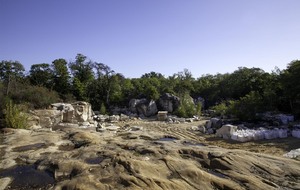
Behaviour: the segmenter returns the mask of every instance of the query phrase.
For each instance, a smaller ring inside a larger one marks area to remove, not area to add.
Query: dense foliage
[[[51,103],[60,101],[67,102],[77,100],[89,101],[93,106],[93,110],[98,110],[104,113],[109,112],[110,108],[114,106],[125,107],[132,98],[144,98],[156,100],[164,93],[171,93],[181,98],[181,106],[174,112],[181,116],[189,116],[199,113],[200,103],[196,106],[192,104],[191,97],[195,100],[200,97],[205,100],[205,104],[202,105],[202,109],[214,109],[216,115],[233,115],[243,120],[254,120],[256,113],[268,111],[278,111],[295,114],[300,117],[300,60],[290,62],[286,69],[281,71],[277,69],[275,72],[268,73],[259,68],[249,68],[241,67],[232,73],[209,75],[204,75],[198,78],[194,78],[190,72],[186,69],[171,76],[166,77],[159,73],[153,72],[146,73],[139,78],[127,78],[111,69],[110,67],[102,63],[98,63],[91,60],[84,55],[78,53],[74,61],[67,62],[65,59],[59,58],[50,63],[33,64],[28,74],[25,76],[25,70],[22,64],[17,61],[8,61],[4,60],[0,62],[0,117],[4,119],[5,99],[9,99],[16,104],[24,104],[29,107],[38,108],[45,108]]]

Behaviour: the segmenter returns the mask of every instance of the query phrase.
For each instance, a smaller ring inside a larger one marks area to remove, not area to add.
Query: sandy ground
[[[300,139],[292,138],[269,140],[241,143],[217,138],[212,135],[205,135],[197,131],[192,130],[192,126],[196,126],[206,123],[203,121],[180,124],[170,124],[162,122],[136,120],[136,121],[116,123],[121,129],[114,131],[97,132],[93,129],[85,129],[67,128],[56,131],[11,130],[0,136],[0,185],[0,189],[112,189],[241,189],[300,189],[300,161],[283,157],[283,155],[293,149],[300,148]]]

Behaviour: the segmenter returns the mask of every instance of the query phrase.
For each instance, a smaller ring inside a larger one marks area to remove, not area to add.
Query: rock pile
[[[237,126],[229,125],[224,125],[219,129],[217,130],[216,135],[216,136],[221,137],[225,139],[231,139],[236,141],[243,142],[267,139],[267,140],[271,139],[282,138],[287,138],[289,135],[289,130],[287,129],[281,129],[277,128],[273,129],[267,129],[263,128],[255,129],[240,129],[239,130]],[[300,138],[300,130],[296,129],[295,129],[293,130],[292,131],[292,136],[298,138]]]

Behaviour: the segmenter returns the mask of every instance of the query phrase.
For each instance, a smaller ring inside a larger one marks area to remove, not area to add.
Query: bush
[[[223,102],[219,104],[212,107],[211,108],[213,111],[214,109],[214,116],[223,116],[228,114],[228,105],[227,107],[226,102]]]
[[[256,114],[261,112],[266,111],[267,107],[265,107],[263,103],[263,99],[259,93],[254,91],[253,91],[246,95],[246,96],[242,97],[238,100],[232,100],[227,102],[223,102],[213,107],[212,108],[217,116],[229,115],[233,115],[240,119],[241,120],[245,121],[250,120],[256,120]]]
[[[100,114],[105,115],[107,113],[106,108],[104,104],[105,103],[101,103],[100,112]]]
[[[193,117],[193,116],[198,114],[197,111],[200,112],[197,110],[192,98],[187,94],[185,94],[181,99],[180,105],[175,112],[176,115],[180,117]],[[200,111],[201,109],[201,104],[200,106]],[[198,109],[199,109],[199,104],[198,107],[197,105]]]
[[[23,113],[21,111],[20,107],[16,105],[10,100],[6,103],[5,114],[5,126],[9,128],[20,128],[25,129],[29,127],[28,123],[28,119],[26,115]]]

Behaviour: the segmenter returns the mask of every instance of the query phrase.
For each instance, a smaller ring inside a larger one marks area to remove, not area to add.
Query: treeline
[[[44,108],[54,102],[70,102],[76,100],[89,101],[92,105],[94,110],[109,111],[113,106],[126,107],[131,98],[144,98],[156,100],[164,93],[171,93],[182,98],[189,96],[195,99],[203,98],[205,100],[204,109],[209,109],[213,108],[218,115],[234,115],[244,120],[255,119],[256,113],[268,111],[277,111],[296,114],[296,116],[300,116],[300,60],[293,61],[287,65],[287,68],[281,71],[279,69],[271,73],[268,73],[259,68],[249,68],[241,67],[232,73],[209,75],[204,75],[198,78],[194,78],[190,72],[186,69],[171,76],[166,77],[159,73],[153,72],[147,73],[138,78],[127,78],[121,74],[114,71],[107,65],[93,61],[81,54],[77,54],[74,61],[68,62],[64,59],[56,59],[51,64],[47,63],[36,64],[32,65],[29,72],[25,74],[25,69],[21,63],[17,61],[8,61],[4,60],[0,62],[0,109],[4,110],[5,100],[10,99],[15,103],[31,108]],[[3,117],[3,111],[1,111],[1,117]]]

